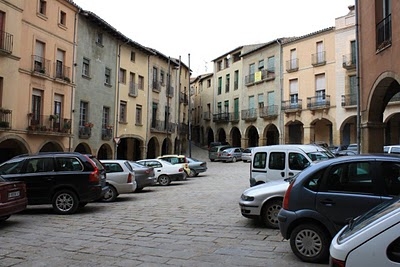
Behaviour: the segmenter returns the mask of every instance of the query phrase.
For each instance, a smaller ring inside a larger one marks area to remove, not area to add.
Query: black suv
[[[76,212],[78,208],[84,206],[89,202],[101,199],[107,189],[106,182],[106,173],[102,164],[94,156],[71,152],[50,152],[48,153],[41,153],[34,155],[19,155],[5,162],[0,165],[0,174],[5,180],[12,181],[24,181],[26,185],[28,201],[29,205],[48,204],[52,204],[54,211],[59,214],[71,214]]]
[[[294,254],[302,260],[308,262],[319,262],[328,260],[330,243],[335,234],[349,221],[384,201],[399,195],[400,191],[400,158],[394,156],[372,155],[360,155],[356,156],[346,156],[319,162],[303,170],[290,184],[285,194],[282,208],[278,215],[280,232],[285,239],[290,239],[290,245]]]

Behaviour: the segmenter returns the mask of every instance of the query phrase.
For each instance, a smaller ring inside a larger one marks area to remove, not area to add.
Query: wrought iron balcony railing
[[[152,120],[150,130],[152,132],[172,133],[175,132],[176,126],[176,125],[177,124],[166,121],[156,120]]]
[[[137,97],[138,93],[138,84],[131,82],[129,84],[129,96]]]
[[[186,106],[188,103],[188,95],[182,92],[180,92],[179,95],[180,95],[179,99],[180,103],[184,103]]]
[[[272,80],[275,79],[275,71],[273,70],[268,70],[269,69],[265,70],[259,71],[258,72],[245,76],[245,85],[251,85],[255,83]]]
[[[254,121],[256,120],[258,115],[257,114],[257,109],[255,108],[251,108],[253,109],[242,110],[241,113],[241,119],[247,121]]]
[[[326,64],[326,52],[324,51],[320,52],[317,53],[313,54],[312,55],[312,65],[315,66],[321,66]]]
[[[64,80],[66,82],[71,82],[70,67],[68,67],[62,64],[62,62],[58,62],[54,63],[55,72],[54,77],[55,78]]]
[[[342,64],[343,68],[348,69],[346,70],[351,70],[356,68],[356,58],[354,54],[349,54],[347,55],[343,55],[343,60]]]
[[[355,107],[357,104],[357,94],[346,94],[341,96],[341,106],[344,107],[351,107],[351,106]]]
[[[45,75],[50,76],[51,61],[44,58],[36,55],[32,55],[32,72],[39,73]]]
[[[4,31],[0,30],[0,52],[7,54],[11,54],[13,49],[13,35]]]
[[[293,59],[286,61],[286,71],[289,72],[293,72],[298,71],[299,67],[299,59],[295,58],[297,59]]]
[[[292,100],[282,101],[282,104],[281,109],[286,113],[288,113],[300,111],[302,110],[302,99],[297,99],[297,101],[292,101],[294,102],[290,101]]]
[[[229,113],[225,112],[227,113],[221,113],[213,114],[213,122],[229,122]]]
[[[392,30],[391,15],[389,15],[386,17],[376,25],[376,50],[380,50],[391,44],[392,40]]]
[[[330,95],[325,95],[325,97],[317,96],[311,97],[307,97],[307,108],[311,110],[315,110],[322,109],[330,108]]]
[[[71,120],[66,118],[60,118],[59,115],[42,115],[30,113],[28,115],[28,129],[27,127],[28,132],[35,133],[39,132],[42,133],[59,133],[70,134],[71,128]]]
[[[265,106],[261,108],[259,108],[259,116],[262,118],[269,119],[273,119],[277,118],[279,114],[278,111],[278,105],[271,105],[269,106]]]
[[[103,127],[101,131],[102,135],[102,140],[111,140],[111,139],[113,135],[113,128],[110,126],[106,126],[108,127]]]
[[[211,112],[209,111],[207,111],[203,113],[203,119],[207,121],[210,121],[211,119]]]
[[[0,107],[0,129],[2,130],[7,129],[11,129],[12,115],[12,110],[7,109]]]

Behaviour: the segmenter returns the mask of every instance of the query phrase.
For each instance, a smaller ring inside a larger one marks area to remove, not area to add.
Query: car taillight
[[[127,183],[131,183],[132,181],[132,175],[130,172],[128,175]]]
[[[181,169],[180,167],[179,172],[183,172],[184,171],[182,167]]]
[[[98,183],[99,183],[100,179],[100,173],[98,168],[96,167],[94,167],[94,171],[92,171],[89,175],[89,182]]]
[[[150,170],[146,170],[145,172],[146,174],[150,174]]]
[[[290,193],[293,186],[293,182],[292,182],[287,189],[284,196],[282,208],[284,209],[288,209],[289,205]]]
[[[330,260],[329,266],[330,265],[332,267],[345,267],[346,265],[345,261],[342,261],[331,257]]]

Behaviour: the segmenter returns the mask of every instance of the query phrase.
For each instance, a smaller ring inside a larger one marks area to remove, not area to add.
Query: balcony
[[[282,105],[281,109],[287,114],[290,113],[301,112],[302,108],[302,99],[297,99],[296,103],[295,101],[292,102],[291,100],[283,101],[282,100]]]
[[[170,86],[167,86],[166,93],[167,97],[168,97],[172,98],[174,95],[174,87]]]
[[[342,64],[343,68],[347,69],[348,70],[355,70],[356,68],[356,58],[354,54],[349,54],[347,55],[343,55],[343,60]]]
[[[218,114],[213,114],[213,122],[222,122],[226,123],[229,122],[229,113],[216,113]]]
[[[133,97],[137,97],[138,95],[138,84],[132,83],[134,82],[130,82],[129,85],[129,91],[128,95]]]
[[[275,79],[275,71],[273,70],[261,70],[263,71],[259,71],[253,74],[247,75],[249,76],[245,76],[245,84],[246,86],[250,86],[260,82],[263,82],[273,80]]]
[[[12,110],[7,109],[0,107],[0,130],[6,130],[11,129],[12,115]]]
[[[251,108],[253,109],[242,110],[241,113],[241,119],[247,121],[256,121],[257,119],[257,109],[255,108]]]
[[[152,120],[151,124],[150,131],[156,133],[171,133],[175,132],[176,126],[176,125],[177,124],[166,121],[156,120]]]
[[[0,54],[10,54],[12,53],[13,45],[13,35],[11,34],[0,30]]]
[[[102,128],[102,140],[111,140],[111,139],[113,136],[113,127],[111,126],[107,126]]]
[[[178,134],[183,135],[185,135],[189,133],[189,128],[188,124],[182,123],[179,124]]]
[[[44,58],[36,55],[32,55],[32,71],[33,73],[43,75],[50,76],[50,73],[51,61]]]
[[[179,102],[181,103],[185,103],[183,104],[188,105],[188,98],[187,94],[186,94],[182,92],[179,93],[180,98],[179,96]]]
[[[82,126],[83,125],[79,126],[79,138],[83,139],[87,139],[91,137],[91,133],[93,125],[92,123],[86,123]]]
[[[321,66],[325,65],[326,63],[326,52],[324,51],[320,52],[317,53],[313,54],[312,55],[312,64],[314,67]]]
[[[391,19],[391,15],[389,15],[381,21],[376,25],[376,51],[380,51],[391,45],[392,41],[392,34]]]
[[[159,92],[161,91],[161,87],[159,82],[157,81],[153,81],[152,84],[152,90],[155,92]]]
[[[239,122],[240,119],[239,112],[232,112],[234,113],[229,113],[229,121],[233,123],[235,123]]]
[[[66,118],[61,118],[57,115],[41,115],[30,113],[28,115],[28,125],[27,129],[29,134],[44,134],[48,135],[61,134],[70,134],[71,124],[71,120]]]
[[[286,71],[290,73],[290,72],[294,72],[298,71],[299,67],[299,59],[297,58],[295,59],[293,59],[286,61]]]
[[[63,63],[59,61],[55,63],[54,66],[55,69],[54,78],[62,80],[66,82],[70,83],[71,81],[70,67],[68,67],[62,64]]]
[[[346,94],[341,96],[341,106],[345,108],[355,108],[357,104],[357,94]]]
[[[259,108],[259,115],[261,118],[268,119],[273,119],[277,118],[279,114],[278,109],[278,105],[272,105],[268,106],[265,106],[261,108]]]
[[[203,113],[203,119],[206,121],[210,121],[211,119],[211,112],[209,111],[207,111]]]
[[[330,107],[330,95],[325,95],[325,97],[317,96],[311,97],[307,97],[307,108],[312,111],[324,109],[329,109]]]

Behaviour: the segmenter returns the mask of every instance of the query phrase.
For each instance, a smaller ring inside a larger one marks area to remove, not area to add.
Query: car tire
[[[65,215],[68,214],[72,214],[76,212],[79,206],[79,202],[77,196],[73,191],[64,189],[63,190],[57,191],[54,195],[52,199],[52,203],[53,209],[57,214]]]
[[[315,224],[311,223],[304,223],[306,224],[301,224],[294,228],[290,236],[290,245],[292,250],[294,254],[304,262],[319,263],[323,262],[328,260],[329,256],[329,249],[331,240],[325,230],[321,227]]]
[[[234,156],[232,159],[232,162],[236,162],[237,160],[236,156],[235,158]]]
[[[280,228],[279,227],[278,222],[278,214],[282,207],[282,200],[276,199],[275,200],[271,200],[266,203],[263,207],[261,213],[261,220],[264,225],[269,228],[276,229]]]
[[[117,190],[113,186],[109,184],[108,187],[109,187],[108,191],[106,191],[102,199],[103,202],[111,202],[115,201],[116,197],[117,199],[118,194]]]
[[[88,203],[89,202],[80,202],[79,204],[79,208],[81,208],[85,207]]]
[[[212,162],[216,161],[214,159],[210,159],[211,163]]]
[[[10,218],[11,215],[7,215],[7,216],[0,217],[0,222],[4,222],[5,221],[9,218]]]
[[[143,187],[140,187],[136,188],[135,192],[141,192],[143,189]]]
[[[195,171],[192,169],[190,169],[189,177],[193,177],[197,176]]]
[[[159,175],[158,182],[159,184],[163,186],[168,186],[171,182],[171,180],[169,176],[165,175],[161,175],[160,177]]]

